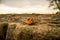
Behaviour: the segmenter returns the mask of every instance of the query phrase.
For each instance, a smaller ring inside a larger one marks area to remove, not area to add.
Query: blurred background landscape
[[[0,40],[60,40],[60,0],[0,0]],[[32,24],[27,24],[30,23]]]
[[[0,14],[0,39],[3,40],[60,40],[60,14]],[[29,25],[24,22],[26,18],[27,19],[28,18],[33,18],[33,24],[31,25]]]

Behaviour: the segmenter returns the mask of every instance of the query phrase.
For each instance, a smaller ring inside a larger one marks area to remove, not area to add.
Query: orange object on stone
[[[33,18],[27,18],[25,21],[26,25],[27,23],[28,25],[33,23]]]

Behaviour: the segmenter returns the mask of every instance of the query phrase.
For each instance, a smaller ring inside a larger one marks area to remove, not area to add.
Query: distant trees
[[[60,0],[48,0],[49,2],[49,7],[53,7],[53,9],[58,9],[59,11],[56,12],[56,15],[53,15],[51,18],[51,22],[49,23],[54,24],[54,27],[56,24],[56,27],[59,27],[60,25]]]
[[[48,0],[49,2],[49,7],[53,7],[53,9],[58,9],[60,12],[60,0]]]

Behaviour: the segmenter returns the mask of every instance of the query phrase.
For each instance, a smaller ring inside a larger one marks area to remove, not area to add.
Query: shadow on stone
[[[1,23],[0,26],[0,40],[5,40],[7,32],[8,27],[8,23]]]

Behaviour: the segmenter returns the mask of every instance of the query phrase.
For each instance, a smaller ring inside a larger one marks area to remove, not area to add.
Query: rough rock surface
[[[60,15],[57,14],[20,14],[20,15],[19,14],[5,14],[5,15],[2,14],[0,15],[0,36],[4,36],[3,38],[4,40],[60,40]],[[34,23],[32,25],[28,25],[24,23],[24,21],[26,18],[32,17],[34,19]],[[4,26],[1,26],[1,25],[5,25],[5,23],[7,23],[8,27],[5,28],[6,30],[5,31],[3,29]],[[6,34],[6,36],[3,35]],[[2,34],[3,32],[4,34]],[[0,37],[1,40],[1,37]],[[6,28],[7,28],[7,29]],[[5,33],[4,32],[5,32]],[[2,35],[1,34],[2,34]]]

